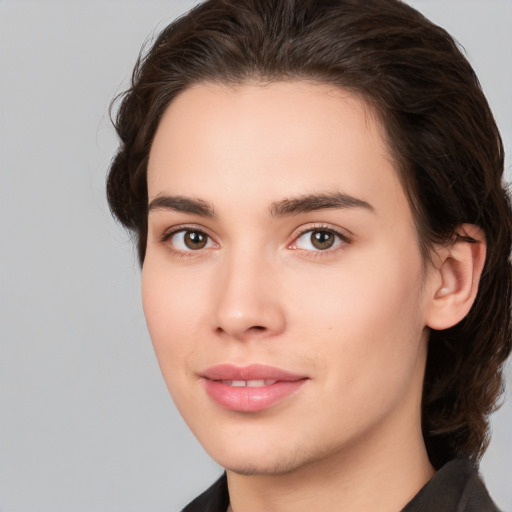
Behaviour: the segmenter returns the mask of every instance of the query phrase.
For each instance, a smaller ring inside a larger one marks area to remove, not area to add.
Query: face
[[[149,330],[164,378],[180,413],[204,447],[217,462],[229,470],[242,473],[274,474],[293,471],[315,462],[364,450],[375,440],[390,445],[402,443],[411,431],[420,432],[420,404],[427,336],[424,319],[429,287],[409,206],[385,143],[382,127],[364,102],[346,91],[304,82],[285,82],[266,85],[227,86],[207,83],[185,91],[171,103],[162,119],[151,149],[148,170],[149,211],[147,251],[142,273],[143,304]]]

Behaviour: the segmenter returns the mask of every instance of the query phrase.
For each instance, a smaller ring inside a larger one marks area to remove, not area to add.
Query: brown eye
[[[209,236],[202,231],[190,229],[183,229],[171,235],[168,239],[173,248],[181,252],[185,252],[196,251],[207,248],[214,247],[215,245]]]
[[[311,232],[311,242],[312,246],[319,250],[323,250],[331,248],[334,244],[336,240],[334,233],[328,231],[322,230],[316,230]]]
[[[316,252],[321,251],[327,251],[335,248],[343,244],[349,243],[346,237],[334,230],[325,228],[317,228],[304,231],[295,241],[290,248]]]
[[[204,248],[207,244],[208,238],[204,233],[197,231],[186,231],[184,237],[184,242],[187,247],[192,250],[196,250]]]

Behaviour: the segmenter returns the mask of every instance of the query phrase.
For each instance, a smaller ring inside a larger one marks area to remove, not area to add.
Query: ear
[[[479,227],[471,224],[463,224],[456,230],[459,235],[455,243],[445,246],[438,247],[434,256],[435,260],[435,268],[431,270],[429,292],[429,304],[426,310],[426,326],[438,330],[446,329],[455,325],[465,317],[473,304],[477,294],[479,282],[485,261],[486,252],[485,235]],[[472,243],[461,237],[470,237],[478,242]]]

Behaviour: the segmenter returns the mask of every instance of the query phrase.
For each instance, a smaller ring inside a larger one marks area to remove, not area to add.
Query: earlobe
[[[486,252],[485,235],[479,227],[471,224],[462,224],[457,231],[459,236],[454,243],[440,248],[437,252],[437,261],[432,278],[431,297],[425,320],[428,327],[438,330],[446,329],[455,325],[465,317],[471,308],[477,295],[479,283],[485,261]]]

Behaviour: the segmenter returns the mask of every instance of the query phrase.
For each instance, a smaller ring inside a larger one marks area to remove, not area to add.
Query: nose
[[[213,328],[218,335],[240,340],[246,340],[252,338],[265,338],[278,335],[285,329],[286,322],[284,310],[279,291],[278,269],[258,254],[248,255],[246,251],[244,254],[232,254],[228,260],[223,262],[223,267],[219,274],[217,296],[213,318]]]

